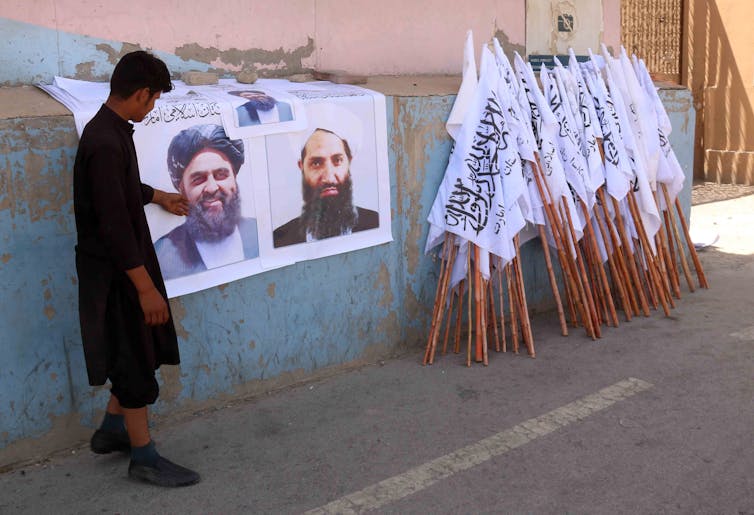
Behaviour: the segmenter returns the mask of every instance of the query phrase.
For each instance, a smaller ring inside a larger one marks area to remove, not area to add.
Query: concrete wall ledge
[[[375,76],[369,77],[364,87],[383,93],[387,96],[400,97],[415,97],[455,95],[460,87],[460,76],[442,75],[412,75],[408,76]],[[27,118],[50,116],[71,115],[70,111],[65,107],[46,93],[35,86],[27,85],[11,87],[0,87],[0,119]]]

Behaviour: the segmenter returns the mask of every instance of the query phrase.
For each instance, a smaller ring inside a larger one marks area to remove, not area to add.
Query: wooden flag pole
[[[587,276],[583,258],[576,236],[571,216],[566,201],[561,201],[561,209],[565,214],[566,225],[568,229],[567,234],[571,239],[576,255],[576,263],[581,276],[586,298],[586,303],[588,307],[588,311],[592,321],[593,330],[596,337],[601,337],[601,330],[596,311],[596,305],[593,297],[591,291],[590,283]]]
[[[511,276],[511,264],[510,262],[505,265],[505,269],[509,304],[509,310],[512,341],[512,349],[514,353],[518,353],[519,344],[518,331],[518,323],[517,319],[515,293],[513,283]]]
[[[665,236],[668,246],[669,257],[672,264],[675,286],[677,286],[677,291],[678,297],[680,300],[680,273],[678,269],[679,268],[675,250],[675,245],[671,227],[671,220],[668,213],[668,209],[663,211],[664,228],[665,230]]]
[[[672,269],[668,253],[668,250],[663,237],[664,233],[661,226],[660,228],[655,236],[655,243],[658,253],[657,257],[658,267],[660,267],[662,272],[660,275],[664,281],[663,286],[664,289],[667,293],[668,302],[673,309],[675,307],[675,303],[673,299],[674,293],[676,292]]]
[[[456,288],[452,288],[450,292],[450,299],[448,309],[448,313],[446,321],[443,341],[443,345],[441,353],[444,356],[447,352],[447,348],[452,318],[454,299],[456,295],[454,293]]]
[[[487,284],[487,292],[489,301],[488,306],[489,308],[488,315],[491,319],[493,328],[496,352],[500,352],[501,349],[499,336],[495,302],[494,297],[494,289],[493,285],[494,281],[494,273],[491,267],[490,274],[490,279]]]
[[[560,296],[556,278],[554,272],[548,244],[543,226],[538,225],[539,233],[544,255],[550,283],[557,309],[561,328],[561,334],[564,336],[568,336],[568,330],[563,307]]]
[[[667,274],[672,292],[676,299],[681,299],[680,285],[678,279],[677,270],[671,253],[666,235],[665,227],[661,227],[656,237],[659,241],[658,245],[660,245],[663,250],[663,258],[662,262],[666,269]],[[663,214],[663,222],[667,222],[666,211],[661,211]]]
[[[604,224],[598,212],[595,212],[595,218],[606,249],[608,260],[608,264],[613,282],[618,292],[627,321],[631,321],[632,317],[632,307],[625,290],[624,279],[623,275],[618,272],[618,268],[615,263],[616,259],[616,249],[613,245],[612,253],[608,247],[609,238]]]
[[[675,308],[675,303],[673,299],[673,283],[669,266],[666,260],[666,256],[667,250],[662,243],[662,237],[657,235],[662,233],[662,228],[660,228],[655,236],[655,246],[657,250],[656,262],[662,283],[663,289],[666,294],[666,298],[671,308]]]
[[[472,313],[473,306],[472,295],[473,285],[472,276],[473,274],[471,264],[472,244],[468,241],[469,248],[467,254],[467,271],[468,277],[467,281],[468,291],[468,300],[467,343],[467,367],[471,367],[472,332],[472,326],[473,322]]]
[[[591,294],[594,301],[595,313],[597,317],[596,324],[603,325],[603,316],[605,304],[601,296],[601,292],[595,270],[592,263],[593,261],[590,245],[587,244],[588,236],[585,230],[578,245],[584,260],[584,264],[591,289]]]
[[[676,197],[675,204],[678,215],[686,240],[687,245],[698,276],[700,286],[706,289],[709,288],[703,269],[694,245],[691,239],[687,223],[679,199]],[[667,189],[663,183],[663,189],[667,197]]]
[[[487,335],[488,331],[487,316],[488,309],[487,302],[487,287],[486,280],[481,276],[481,299],[482,297],[481,315],[482,345],[483,365],[488,366],[488,340]]]
[[[655,203],[658,209],[658,212],[662,214],[663,225],[658,232],[656,236],[656,244],[658,248],[662,248],[662,258],[661,262],[664,266],[669,283],[668,288],[677,299],[681,299],[680,292],[680,288],[677,271],[674,260],[671,256],[671,251],[670,246],[666,238],[667,226],[667,215],[666,210],[662,210],[659,194],[659,190],[654,192]]]
[[[690,291],[694,292],[695,288],[690,269],[683,247],[682,239],[680,235],[679,230],[675,222],[675,218],[673,214],[672,208],[668,207],[671,205],[668,192],[664,184],[663,183],[662,188],[667,208],[666,212],[671,220],[671,224],[675,238],[675,240],[683,271],[687,281]]]
[[[533,168],[536,185],[542,199],[545,211],[555,243],[559,261],[564,274],[567,289],[570,294],[569,298],[574,302],[582,318],[587,334],[596,340],[596,336],[586,301],[585,293],[572,256],[567,248],[567,239],[563,233],[565,232],[548,186],[544,176],[538,154],[535,155],[537,166]]]
[[[637,266],[643,275],[643,278],[647,287],[647,295],[650,303],[653,307],[656,311],[659,307],[659,303],[656,290],[655,285],[650,276],[649,268],[646,264],[646,259],[643,248],[637,241],[637,249],[639,250],[635,255]]]
[[[441,285],[442,291],[439,301],[440,303],[437,313],[437,319],[433,323],[433,336],[429,353],[429,364],[433,363],[435,352],[440,330],[445,311],[445,307],[449,283],[455,257],[457,253],[458,246],[455,245],[453,235],[448,238],[447,242],[450,247],[449,251],[449,255],[445,269],[445,273],[443,277],[443,281]]]
[[[588,334],[594,339],[601,337],[601,331],[597,317],[593,298],[591,294],[591,287],[584,270],[579,247],[575,237],[575,232],[571,223],[567,205],[561,201],[560,210],[566,212],[565,217],[561,212],[557,216],[562,216],[563,222],[563,243],[570,258],[569,264],[573,268],[572,272],[577,280],[575,282],[578,294],[583,303],[585,327],[588,329]]]
[[[610,215],[609,207],[605,195],[604,189],[601,188],[596,191],[601,204],[605,224],[613,247],[613,257],[615,258],[617,267],[626,291],[627,296],[630,302],[632,315],[639,314],[640,308],[632,287],[632,280],[627,263],[627,257],[624,253],[624,247],[621,243],[614,223]],[[627,249],[630,254],[630,247]]]
[[[521,257],[519,241],[519,234],[514,237],[514,244],[516,255],[514,268],[517,278],[517,287],[519,291],[519,296],[521,308],[520,313],[521,311],[522,328],[525,342],[529,356],[534,358],[535,354],[532,330],[528,312],[528,308],[521,264]]]
[[[573,299],[575,294],[570,291],[569,281],[564,280],[564,286],[566,300],[569,311],[569,315],[572,327],[578,327],[579,324],[575,308],[574,300]],[[566,273],[561,265],[561,270],[564,278]]]
[[[499,287],[498,292],[499,299],[500,319],[500,325],[502,336],[502,351],[507,353],[507,347],[505,326],[504,305],[503,288],[504,290],[503,277],[503,267],[502,258],[498,258],[499,260],[497,268],[498,282]]]
[[[649,309],[647,299],[644,293],[643,286],[639,276],[638,270],[635,261],[635,257],[631,247],[630,241],[625,231],[625,225],[620,210],[620,206],[617,200],[611,196],[615,212],[618,231],[621,240],[623,252],[626,257],[627,264],[635,286],[641,309],[645,316],[649,317]]]
[[[473,265],[474,271],[474,281],[475,317],[475,361],[479,362],[483,360],[482,339],[482,327],[481,323],[482,300],[481,270],[479,265],[480,257],[480,250],[478,246],[474,245],[474,261]]]
[[[650,278],[654,285],[659,299],[666,317],[671,316],[664,292],[662,281],[656,268],[654,258],[650,244],[640,216],[637,204],[632,190],[627,195],[629,205],[640,239],[645,257],[645,261],[649,274]]]
[[[450,233],[445,232],[443,244],[440,254],[441,262],[436,291],[435,299],[428,338],[425,353],[423,360],[424,365],[428,364],[431,350],[432,343],[436,329],[436,323],[437,313],[440,308],[440,303],[439,301],[442,294],[442,285],[444,281],[445,271],[447,263],[446,260],[446,255],[449,255],[449,248],[448,244]]]
[[[609,314],[612,319],[614,327],[618,327],[619,323],[609,285],[602,262],[601,257],[594,232],[591,224],[588,210],[586,204],[582,201],[580,202],[586,220],[588,239],[588,243],[592,246],[593,264],[596,266],[599,279],[601,281],[604,299],[606,303]]]
[[[458,288],[458,303],[455,326],[454,343],[454,353],[456,354],[460,353],[460,338],[461,332],[463,307],[464,291],[464,287],[466,284],[466,279],[459,281]]]

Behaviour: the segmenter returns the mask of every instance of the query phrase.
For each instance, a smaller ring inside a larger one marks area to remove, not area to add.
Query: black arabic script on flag
[[[500,168],[498,160],[498,150],[507,148],[508,144],[506,137],[510,135],[505,129],[505,122],[502,109],[496,93],[492,90],[476,129],[470,150],[462,162],[466,165],[467,176],[457,178],[446,205],[446,222],[449,226],[460,227],[464,230],[473,230],[477,235],[487,226],[496,190],[496,183],[499,182]],[[497,211],[495,215],[504,217],[504,212]]]

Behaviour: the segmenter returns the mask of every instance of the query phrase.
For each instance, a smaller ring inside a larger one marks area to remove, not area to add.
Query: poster
[[[272,78],[248,86],[228,79],[211,86],[188,86],[176,81],[174,90],[163,95],[142,122],[135,124],[134,139],[142,182],[163,191],[182,193],[189,202],[189,216],[175,216],[150,203],[144,208],[169,297],[180,296],[302,261],[348,252],[392,241],[385,105],[384,95],[362,88],[323,82],[299,84]],[[73,111],[79,133],[94,113],[92,107],[98,104],[90,84],[68,80],[43,88]],[[75,102],[78,90],[85,101]]]

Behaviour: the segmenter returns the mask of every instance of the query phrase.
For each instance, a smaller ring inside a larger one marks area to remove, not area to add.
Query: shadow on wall
[[[754,88],[744,81],[740,64],[736,59],[735,44],[742,48],[747,44],[742,40],[731,42],[728,34],[733,32],[732,16],[723,19],[716,2],[704,0],[691,0],[687,2],[688,8],[687,46],[688,54],[686,69],[688,85],[692,92],[697,110],[695,144],[694,178],[715,182],[739,184],[754,184],[754,134],[750,133],[754,125]],[[749,16],[737,16],[741,21]],[[746,8],[738,7],[735,11],[741,11]],[[754,11],[750,6],[748,12]]]

